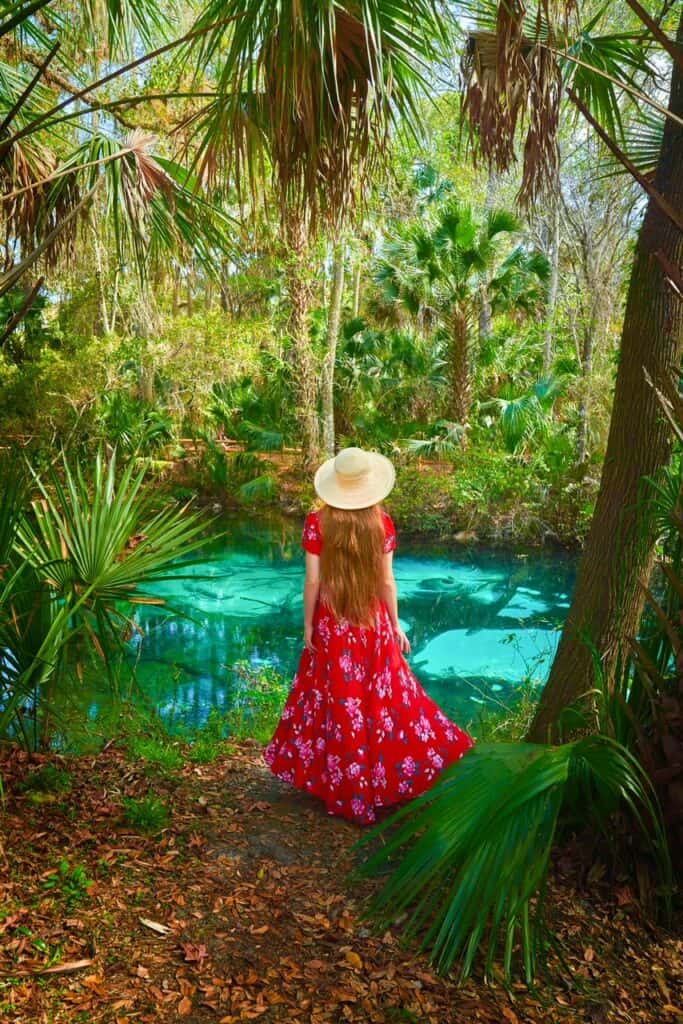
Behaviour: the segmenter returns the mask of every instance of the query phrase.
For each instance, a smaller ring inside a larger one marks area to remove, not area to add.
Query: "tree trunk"
[[[489,280],[490,272],[487,272],[480,286],[479,335],[480,343],[487,341],[490,337],[492,332],[492,309],[489,294]],[[484,208],[484,212],[487,216],[494,210],[499,190],[499,175],[492,166],[489,170]]]
[[[471,364],[470,351],[470,330],[467,316],[464,312],[456,311],[452,317],[450,351],[451,393],[450,416],[453,421],[465,427],[468,423],[472,400]]]
[[[361,254],[358,252],[354,268],[353,285],[353,297],[352,314],[354,319],[358,318],[360,312],[361,300],[362,268],[363,263]]]
[[[577,459],[579,463],[584,463],[588,457],[588,447],[590,404],[589,400],[590,386],[590,379],[593,368],[593,356],[594,344],[598,328],[598,319],[593,308],[593,313],[584,332],[583,347],[581,355],[581,366],[582,374],[577,449]]]
[[[640,233],[629,287],[606,456],[594,518],[579,569],[574,598],[552,669],[528,735],[531,740],[541,741],[558,736],[557,720],[560,712],[597,683],[593,656],[585,638],[597,649],[605,683],[611,687],[619,658],[626,653],[628,638],[636,635],[643,608],[641,580],[647,578],[652,567],[654,536],[646,509],[638,502],[644,477],[654,475],[669,459],[670,431],[652,389],[646,383],[644,370],[656,381],[679,364],[683,342],[683,303],[667,281],[657,258],[661,258],[678,268],[683,260],[683,235],[650,198]],[[683,129],[677,123],[667,119],[654,185],[674,209],[683,209]],[[669,109],[680,118],[683,114],[683,70],[674,63]],[[683,44],[683,13],[676,34],[679,47]]]
[[[554,355],[554,331],[559,279],[560,223],[560,200],[559,191],[560,185],[557,181],[557,193],[554,198],[552,216],[552,223],[550,243],[550,274],[547,297],[546,310],[546,324],[544,334],[543,367],[543,374],[548,375]]]
[[[334,246],[333,263],[333,279],[327,329],[327,347],[323,364],[322,385],[323,446],[326,457],[332,457],[335,453],[334,385],[334,374],[343,298],[344,280],[344,247],[340,243]]]
[[[305,223],[296,213],[291,213],[284,226],[284,235],[287,248],[286,255],[286,275],[290,306],[288,329],[292,348],[294,379],[297,405],[296,414],[300,429],[302,450],[302,468],[309,473],[318,464],[320,451],[320,437],[318,411],[318,377],[315,357],[310,336],[310,319],[315,283],[310,267],[310,254]]]

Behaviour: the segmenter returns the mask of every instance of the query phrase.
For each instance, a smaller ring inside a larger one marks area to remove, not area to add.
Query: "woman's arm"
[[[400,626],[398,618],[398,603],[396,585],[393,570],[393,551],[383,554],[382,577],[380,588],[380,597],[387,606],[396,638],[403,653],[410,653],[410,643],[406,635]]]
[[[319,555],[306,551],[306,572],[304,586],[304,646],[311,652],[316,651],[313,642],[313,619],[320,588],[320,577],[319,572],[320,560]]]

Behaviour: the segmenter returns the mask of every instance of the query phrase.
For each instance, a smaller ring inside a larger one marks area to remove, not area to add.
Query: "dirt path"
[[[361,918],[371,882],[354,888],[348,880],[357,828],[326,816],[317,802],[292,791],[269,776],[256,746],[247,744],[215,763],[161,776],[111,750],[98,758],[58,760],[73,780],[68,793],[36,798],[16,791],[16,784],[28,767],[14,756],[0,765],[7,792],[0,873],[0,1018],[8,1024],[186,1021],[190,1024],[293,1021],[309,1024],[418,1022],[422,1024],[517,1024],[521,1022],[683,1022],[683,942],[645,927],[626,886],[612,894],[595,878],[588,890],[576,891],[568,878],[553,887],[557,927],[578,980],[529,993],[520,982],[510,993],[472,978],[463,988],[435,975],[423,957],[401,947],[396,933],[375,934]],[[157,838],[140,837],[124,821],[121,801],[151,792],[171,804],[171,825]],[[77,884],[69,873],[80,864],[93,885]],[[55,874],[64,859],[68,873]]]

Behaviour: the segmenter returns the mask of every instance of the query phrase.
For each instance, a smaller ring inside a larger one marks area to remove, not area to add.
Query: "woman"
[[[392,565],[397,535],[392,521],[379,504],[390,492],[396,479],[393,465],[384,456],[349,447],[320,466],[313,485],[324,506],[307,517],[301,542],[306,552],[306,575],[304,587],[304,651],[280,721],[264,756],[274,775],[324,800],[328,811],[364,825],[376,821],[375,809],[405,801],[429,788],[442,769],[464,754],[474,741],[447,718],[419,685],[403,655],[410,652],[410,642],[399,624],[396,589]]]

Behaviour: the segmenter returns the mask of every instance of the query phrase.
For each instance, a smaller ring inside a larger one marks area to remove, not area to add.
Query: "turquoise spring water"
[[[246,662],[253,667],[271,666],[288,678],[293,675],[301,652],[303,556],[300,546],[301,522],[279,518],[267,520],[231,518],[217,524],[225,534],[207,542],[199,563],[186,571],[190,578],[158,583],[147,589],[166,600],[166,607],[138,606],[134,618],[141,631],[130,644],[141,687],[162,715],[172,715],[189,727],[203,723],[212,707],[227,709],[239,691],[235,663]],[[421,542],[400,537],[395,563],[401,621],[412,643],[411,665],[428,691],[448,713],[464,723],[475,719],[481,708],[510,700],[523,678],[530,678],[540,685],[545,679],[569,605],[574,579],[574,559],[561,553],[517,553]]]

